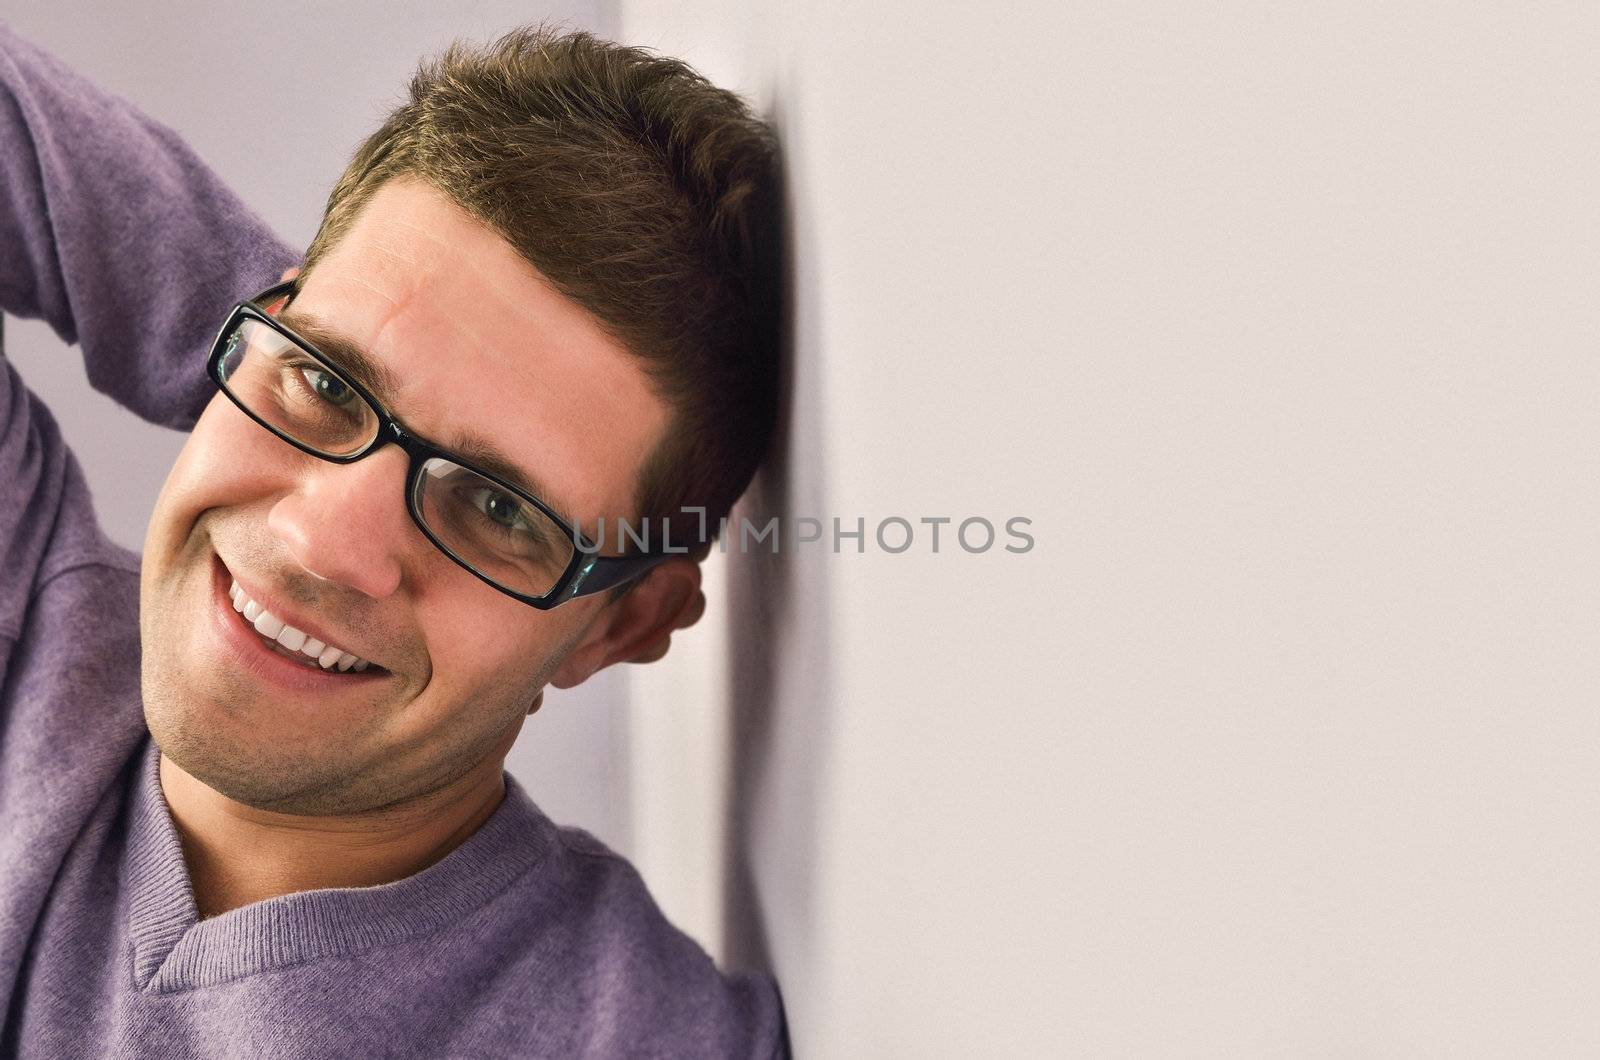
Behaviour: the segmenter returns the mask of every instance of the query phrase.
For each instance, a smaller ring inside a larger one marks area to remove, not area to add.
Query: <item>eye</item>
[[[303,367],[299,370],[306,383],[316,395],[331,404],[338,406],[345,406],[357,397],[354,390],[335,376],[318,368]]]
[[[485,488],[478,491],[475,500],[480,511],[494,522],[508,529],[518,529],[519,525],[526,526],[522,505],[516,498],[503,492]]]

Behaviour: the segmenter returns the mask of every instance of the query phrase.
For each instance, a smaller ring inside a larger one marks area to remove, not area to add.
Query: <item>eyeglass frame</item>
[[[299,293],[296,279],[274,285],[248,301],[235,303],[219,331],[207,360],[207,374],[230,401],[251,419],[278,438],[305,453],[335,464],[352,464],[391,444],[398,444],[409,460],[404,489],[407,510],[416,526],[442,554],[491,587],[538,610],[550,610],[564,602],[611,588],[641,575],[665,559],[687,552],[682,546],[665,551],[647,551],[624,556],[600,556],[595,545],[540,498],[405,429],[370,391],[322,351],[263,308],[279,298]],[[442,458],[491,482],[545,514],[575,544],[572,557],[552,588],[540,597],[525,595],[498,583],[450,551],[427,525],[419,509],[420,485],[427,459]],[[335,455],[316,449],[285,433],[246,406],[225,383],[219,368],[228,348],[228,339],[245,318],[257,321],[287,339],[351,389],[370,407],[379,422],[374,438],[352,454]]]

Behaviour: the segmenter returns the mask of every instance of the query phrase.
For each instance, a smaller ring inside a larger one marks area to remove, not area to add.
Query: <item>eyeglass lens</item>
[[[529,597],[545,597],[558,582],[576,550],[572,539],[541,509],[476,472],[445,458],[425,459],[411,499],[421,521],[440,547],[460,562],[500,586]],[[224,341],[218,373],[227,392],[249,412],[276,431],[321,454],[337,458],[353,455],[372,443],[381,426],[377,412],[338,373],[269,326],[242,315]]]

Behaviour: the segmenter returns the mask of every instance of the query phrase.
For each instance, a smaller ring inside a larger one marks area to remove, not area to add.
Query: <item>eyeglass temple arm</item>
[[[292,295],[296,290],[296,279],[291,279],[279,283],[262,292],[252,300],[259,308],[266,309],[276,300]]]
[[[578,570],[571,585],[565,594],[568,599],[585,596],[611,588],[643,573],[669,556],[660,554],[646,554],[633,556],[611,557],[592,556],[585,560]]]

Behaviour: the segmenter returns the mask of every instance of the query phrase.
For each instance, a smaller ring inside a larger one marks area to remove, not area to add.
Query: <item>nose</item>
[[[390,445],[348,465],[309,460],[296,487],[270,508],[267,526],[285,545],[290,557],[308,572],[321,579],[339,582],[374,598],[384,598],[398,589],[402,575],[401,559],[415,529],[405,508],[404,485],[409,460],[400,446]]]

